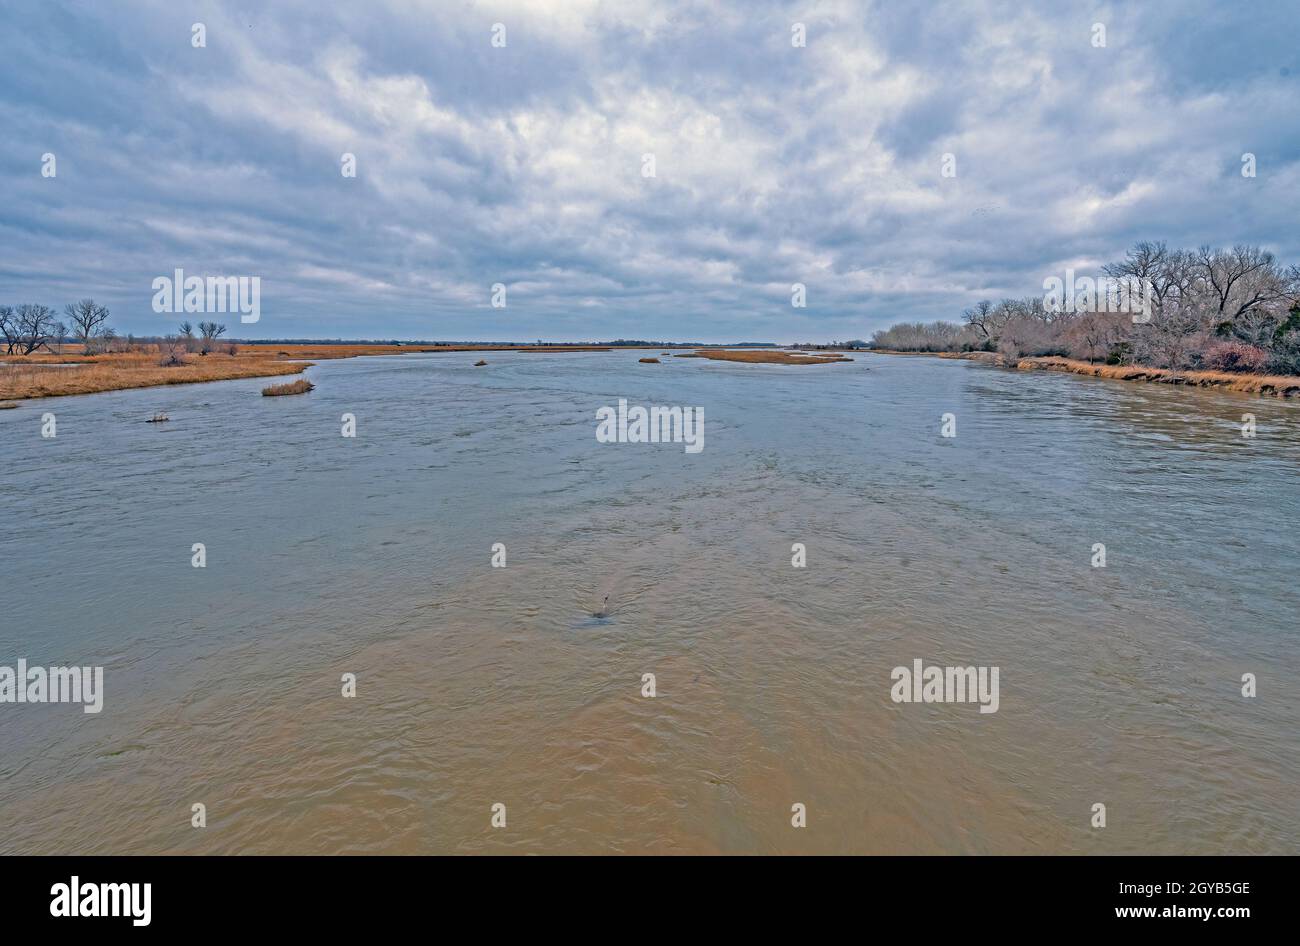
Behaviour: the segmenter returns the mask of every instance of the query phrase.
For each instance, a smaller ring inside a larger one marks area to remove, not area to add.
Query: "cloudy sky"
[[[119,332],[171,331],[174,317],[153,312],[151,281],[180,267],[188,274],[261,276],[261,322],[231,327],[235,337],[342,337],[500,340],[638,338],[715,341],[852,339],[899,320],[953,318],[979,298],[1039,294],[1046,276],[1094,269],[1140,238],[1184,245],[1260,242],[1288,263],[1300,261],[1300,52],[1296,2],[1183,0],[1167,3],[918,3],[425,0],[81,3],[0,1],[0,303],[63,303],[88,295],[110,305]],[[791,307],[791,284],[807,285],[807,307]],[[505,308],[491,306],[492,284],[506,285]],[[356,155],[356,178],[340,173],[344,153]],[[1255,154],[1257,177],[1242,177],[1245,152]],[[192,24],[205,24],[206,47],[194,48]],[[806,47],[791,45],[794,23],[806,26]],[[42,176],[43,154],[55,155],[55,177]],[[956,177],[942,175],[943,155],[954,155]],[[504,25],[505,47],[493,46],[494,24]]]

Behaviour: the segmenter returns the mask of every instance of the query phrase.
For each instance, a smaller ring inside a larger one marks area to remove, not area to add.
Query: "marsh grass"
[[[283,384],[268,386],[262,390],[262,396],[282,396],[306,393],[314,389],[315,385],[303,377],[295,381]]]
[[[1300,377],[1242,374],[1218,371],[1180,371],[1150,367],[1097,364],[1059,357],[1040,357],[1019,360],[1014,367],[1023,370],[1047,370],[1060,371],[1107,379],[1172,384],[1196,387],[1215,387],[1242,393],[1279,396],[1283,397],[1300,396]]]
[[[1112,365],[1082,361],[1058,356],[1031,357],[1009,361],[996,353],[984,352],[907,352],[873,349],[875,353],[922,357],[926,356],[957,360],[974,360],[994,365],[1022,370],[1049,370],[1112,380],[1168,384],[1207,388],[1216,388],[1242,393],[1283,397],[1300,397],[1300,376],[1281,376],[1201,370],[1176,370],[1133,365]]]
[[[836,352],[798,353],[767,349],[730,350],[724,349],[701,349],[694,353],[675,357],[699,357],[708,359],[746,363],[797,365],[827,364],[853,361],[852,359]]]
[[[609,351],[609,347],[583,346],[568,347],[488,345],[278,344],[264,345],[245,343],[232,352],[229,347],[204,357],[180,358],[180,363],[159,364],[168,357],[151,345],[129,353],[81,355],[75,346],[64,346],[56,353],[45,351],[27,356],[0,355],[0,386],[0,399],[26,399],[175,384],[298,374],[315,361],[366,356],[435,352],[527,351],[545,353]]]
[[[160,366],[158,354],[151,352],[84,357],[42,356],[10,360],[10,364],[0,367],[0,399],[19,399],[94,393],[105,391],[244,378],[296,374],[308,367],[308,363],[279,363],[263,358],[238,356],[197,358],[180,365]]]

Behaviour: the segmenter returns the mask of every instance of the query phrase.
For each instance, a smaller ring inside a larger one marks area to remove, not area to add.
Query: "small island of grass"
[[[303,394],[312,391],[315,386],[312,382],[301,378],[296,381],[267,387],[262,390],[262,396],[281,396]]]
[[[701,349],[693,353],[675,357],[696,357],[714,360],[758,364],[803,365],[844,363],[854,360],[836,352],[812,352],[808,353],[766,349],[733,350],[729,349]]]

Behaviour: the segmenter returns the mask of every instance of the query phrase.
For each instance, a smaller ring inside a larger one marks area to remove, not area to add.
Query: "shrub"
[[[1206,346],[1202,353],[1202,365],[1211,370],[1234,372],[1259,373],[1265,369],[1270,359],[1270,353],[1265,349],[1239,341],[1215,341]]]

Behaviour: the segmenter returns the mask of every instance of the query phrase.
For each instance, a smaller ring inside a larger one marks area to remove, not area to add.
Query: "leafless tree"
[[[18,346],[20,336],[16,314],[12,306],[0,306],[0,333],[3,337],[6,348],[6,354],[13,354]]]
[[[1125,314],[1099,312],[1080,313],[1073,319],[1065,330],[1065,336],[1071,355],[1092,362],[1108,358],[1124,340],[1129,323]]]
[[[1273,254],[1256,247],[1237,245],[1229,251],[1213,250],[1203,245],[1195,254],[1196,272],[1216,303],[1220,322],[1230,322],[1254,307],[1283,299],[1286,293],[1286,277],[1277,266]]]
[[[183,355],[186,347],[184,338],[175,334],[168,334],[160,339],[158,345],[161,356],[159,364],[163,366],[172,366],[183,365],[187,363]]]
[[[74,336],[82,341],[83,354],[92,354],[92,340],[99,336],[103,325],[109,317],[109,311],[106,307],[98,305],[91,299],[87,298],[76,303],[65,305],[65,313],[72,322]]]
[[[964,311],[963,316],[965,323],[973,329],[981,339],[991,340],[993,336],[992,331],[993,327],[990,323],[990,315],[993,309],[993,303],[989,300],[980,300],[975,306]]]
[[[21,304],[15,309],[18,337],[16,346],[25,356],[45,346],[53,352],[51,344],[56,324],[54,310],[47,306],[34,304]]]
[[[205,355],[213,349],[216,339],[226,332],[226,325],[210,322],[199,322],[198,327],[202,337],[202,341],[201,354]]]

